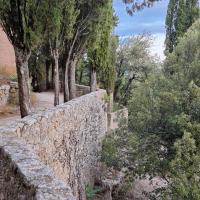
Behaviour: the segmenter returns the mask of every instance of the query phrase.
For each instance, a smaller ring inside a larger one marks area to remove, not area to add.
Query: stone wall
[[[26,143],[32,146],[32,147],[37,153],[41,161],[52,168],[58,178],[69,184],[73,191],[73,193],[79,200],[85,200],[85,185],[93,183],[96,173],[96,165],[103,140],[107,131],[107,118],[106,105],[102,99],[104,98],[106,92],[103,90],[99,90],[99,91],[92,93],[86,95],[73,100],[65,104],[60,105],[54,108],[27,117],[19,121],[9,128],[19,137],[25,139]]]
[[[83,95],[85,95],[89,93],[90,93],[90,87],[88,86],[76,84],[76,96],[79,97]]]
[[[6,84],[7,85],[4,84],[2,85],[0,85],[0,106],[3,106],[7,104],[8,102],[9,94],[10,86]]]
[[[9,103],[14,105],[18,104],[18,84],[15,82],[8,82],[5,84],[0,84],[0,106],[4,106]]]
[[[1,129],[0,132],[0,199],[3,200],[66,200],[77,200],[72,194],[71,188],[63,182],[57,179],[53,171],[41,162],[38,157],[32,149],[21,139],[17,138],[15,134],[10,132],[7,130]]]
[[[18,83],[16,82],[10,82],[10,86],[9,95],[8,103],[16,105],[20,104],[19,103],[18,90],[19,90],[18,85]]]
[[[76,97],[79,97],[90,93],[90,86],[80,85],[81,84],[76,84]],[[61,81],[60,84],[60,91],[62,94],[64,89],[63,85],[63,81]]]

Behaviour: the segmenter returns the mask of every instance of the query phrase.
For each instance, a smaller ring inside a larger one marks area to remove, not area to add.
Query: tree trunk
[[[79,80],[79,84],[82,84],[83,72],[85,70],[81,69]]]
[[[69,49],[67,48],[66,47],[66,51],[67,58],[65,68],[64,87],[64,102],[66,102],[73,98],[74,95],[70,94],[71,93],[70,90],[71,88],[73,91],[73,86],[70,87],[71,84],[69,83],[71,82],[70,77],[71,76],[73,76],[73,70],[71,70],[71,66],[69,65],[71,65],[70,61],[72,56],[72,54],[74,47],[76,41],[79,33],[78,30],[77,31],[74,37],[71,45]],[[74,79],[75,79],[75,68],[74,70]],[[75,84],[75,80],[74,80],[74,84]],[[71,74],[72,72],[72,75]]]
[[[29,73],[28,64],[28,60],[30,56],[30,52],[26,52],[15,49],[16,63],[18,80],[19,92],[19,100],[21,116],[22,118],[30,114],[31,112],[31,101],[30,97],[29,78]]]
[[[64,82],[64,103],[69,101],[70,97],[69,99],[69,82],[68,84],[69,80],[69,77],[68,79],[69,75],[69,65],[66,61],[65,71]]]
[[[91,92],[95,92],[97,88],[97,82],[96,71],[94,67],[91,67],[90,76],[90,90]]]
[[[75,98],[76,98],[76,85],[75,76],[75,72],[77,60],[75,59],[74,59],[70,62],[69,69],[69,99],[71,100]]]
[[[112,113],[113,109],[113,92],[110,90],[107,92],[109,100],[108,102],[108,106],[107,109],[108,113]]]
[[[54,106],[59,105],[59,89],[60,91],[59,82],[59,58],[58,49],[55,49],[53,55],[55,63],[54,72]]]
[[[132,83],[135,78],[135,76],[134,76],[132,77],[128,80],[128,81],[127,85],[125,89],[125,94],[123,100],[123,105],[126,106],[127,106],[128,102],[128,100],[130,93],[130,87]]]
[[[118,97],[119,89],[121,85],[121,81],[120,80],[115,83],[114,94],[114,100],[117,101],[118,99]]]
[[[50,67],[51,63],[49,60],[46,60],[46,89],[49,90],[50,88],[50,83],[49,76],[50,72],[49,74],[50,71]]]

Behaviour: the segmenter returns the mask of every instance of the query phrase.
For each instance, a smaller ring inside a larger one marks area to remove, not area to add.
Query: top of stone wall
[[[18,135],[18,131],[21,132],[20,130],[24,128],[24,126],[30,126],[39,121],[44,117],[45,118],[49,118],[53,116],[55,114],[63,111],[63,109],[69,108],[74,104],[79,104],[80,102],[87,101],[92,97],[94,97],[98,100],[100,100],[104,99],[106,94],[107,94],[105,90],[101,89],[100,90],[81,96],[70,101],[66,103],[60,104],[55,107],[51,108],[48,108],[40,111],[34,112],[30,115],[22,119],[19,119],[14,122],[7,127],[3,127],[9,131],[11,131],[17,133],[18,136],[21,137],[21,135]],[[1,129],[0,127],[0,131],[1,133]]]
[[[13,169],[17,169],[17,173],[21,173],[19,175],[24,178],[24,182],[29,186],[33,186],[36,190],[35,199],[38,200],[53,200],[57,199],[62,200],[75,200],[75,198],[72,194],[71,189],[61,181],[57,179],[51,169],[42,163],[39,159],[35,153],[23,140],[16,137],[13,133],[9,132],[5,129],[2,128],[0,131],[0,149],[11,161],[10,165],[14,165]]]
[[[10,83],[11,82],[5,79],[1,79],[0,77],[0,86],[3,85],[9,85]]]

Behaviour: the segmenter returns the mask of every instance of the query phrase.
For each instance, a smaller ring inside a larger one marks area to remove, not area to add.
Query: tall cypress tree
[[[166,20],[166,42],[165,40],[166,46],[166,52],[170,52],[171,53],[173,51],[175,42],[176,40],[176,32],[174,24],[175,24],[175,21],[177,8],[176,0],[170,0],[168,7],[167,15]]]
[[[177,10],[175,22],[176,35],[176,39],[175,44],[176,45],[178,41],[177,41],[179,37],[182,37],[186,31],[187,30],[186,25],[186,13],[185,0],[180,0],[178,1],[177,2]]]
[[[165,49],[166,54],[168,53],[172,53],[174,49],[178,42],[178,38],[183,36],[189,27],[193,24],[195,20],[199,18],[199,11],[198,0],[170,0],[168,7],[168,9],[166,19],[166,42],[165,40],[166,46],[166,51]]]
[[[196,19],[200,17],[199,8],[199,4],[198,0],[186,0],[186,28],[188,29],[191,25],[192,24],[194,23]]]
[[[110,54],[111,50],[110,48],[112,37],[112,32],[114,24],[113,9],[112,4],[112,0],[109,0],[104,6],[101,10],[101,16],[99,16],[99,18],[97,22],[96,27],[98,27],[91,38],[90,42],[88,46],[88,55],[90,66],[90,70],[91,74],[90,81],[91,91],[95,91],[96,89],[96,73],[99,71],[103,71],[106,67],[110,67]]]
[[[59,83],[59,60],[64,50],[65,40],[71,39],[73,34],[73,27],[75,23],[78,12],[75,8],[76,3],[75,0],[59,0],[55,1],[49,0],[45,0],[45,5],[46,13],[45,17],[46,31],[46,40],[48,40],[51,52],[51,55],[53,59],[54,63],[54,96],[54,104],[55,106],[59,104],[59,94],[60,90]]]
[[[99,25],[99,21],[101,21],[104,16],[102,15],[109,4],[111,1],[111,5],[112,5],[112,1],[105,0],[101,1],[93,0],[82,0],[80,1],[76,1],[76,7],[75,7],[79,12],[78,16],[77,17],[76,22],[73,27],[74,32],[72,38],[65,41],[65,56],[66,54],[65,61],[65,73],[64,102],[65,102],[72,99],[76,97],[75,76],[76,65],[88,50],[88,49],[93,43],[95,37],[99,37],[98,34],[100,26]],[[69,77],[68,81],[67,77]]]
[[[16,64],[18,80],[19,88],[19,99],[21,115],[23,118],[31,113],[30,91],[29,84],[29,76],[28,61],[30,57],[32,49],[37,45],[40,40],[42,36],[42,31],[44,24],[42,23],[43,13],[42,9],[43,7],[43,1],[31,0],[28,1],[24,0],[0,0],[0,24],[11,42],[14,48],[16,60]]]

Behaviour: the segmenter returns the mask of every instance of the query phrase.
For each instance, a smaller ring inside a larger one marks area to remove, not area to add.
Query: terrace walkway
[[[52,92],[43,92],[41,93],[34,93],[34,97],[33,112],[44,109],[53,107],[54,99],[54,93]],[[0,126],[3,126],[8,125],[14,121],[18,119],[20,119],[20,115],[19,108],[13,108],[13,110],[8,112],[4,111],[6,113],[1,113],[1,108],[0,111]],[[62,104],[63,100],[63,94],[60,94],[60,101]],[[12,108],[8,108],[9,110]],[[5,109],[4,107],[3,109]]]

